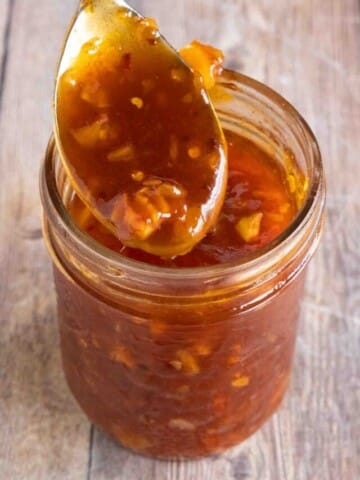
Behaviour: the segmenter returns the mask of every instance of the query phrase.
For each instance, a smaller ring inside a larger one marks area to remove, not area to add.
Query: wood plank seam
[[[88,463],[87,480],[91,480],[92,460],[93,449],[94,439],[94,428],[95,428],[93,424],[90,425],[89,440],[89,446],[88,459]]]
[[[13,18],[13,14],[16,0],[8,0],[8,13],[5,26],[4,35],[4,42],[3,40],[4,47],[0,65],[0,114],[1,111],[3,95],[5,87],[7,67],[9,54],[9,47],[12,28]]]

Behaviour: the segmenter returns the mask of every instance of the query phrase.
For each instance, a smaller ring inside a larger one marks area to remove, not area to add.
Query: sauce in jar
[[[288,266],[264,285],[256,278],[257,285],[249,292],[235,280],[235,293],[230,293],[217,281],[212,288],[205,282],[198,283],[189,276],[189,285],[161,281],[162,294],[152,293],[152,283],[157,284],[156,276],[149,280],[146,269],[152,265],[181,273],[185,266],[200,269],[205,266],[241,263],[241,259],[255,253],[277,237],[290,223],[298,211],[297,198],[284,168],[254,143],[230,131],[225,131],[229,149],[229,181],[226,199],[216,227],[191,253],[171,259],[164,259],[124,246],[95,219],[73,192],[67,207],[78,226],[95,240],[125,258],[137,260],[140,273],[129,275],[130,291],[121,287],[122,278],[128,277],[121,269],[113,291],[107,291],[107,285],[113,283],[112,272],[106,281],[103,273],[94,273],[94,269],[74,260],[71,252],[71,264],[77,265],[74,278],[61,267],[55,269],[63,363],[68,383],[77,400],[92,422],[109,433],[124,446],[145,454],[162,458],[195,458],[219,452],[238,443],[256,431],[277,408],[288,386],[304,279],[304,270],[288,283],[295,267]],[[194,299],[186,297],[191,288],[198,294]],[[275,285],[282,285],[277,294],[273,295]],[[271,301],[260,300],[272,294]]]
[[[45,236],[54,264],[63,367],[70,388],[81,407],[93,423],[114,437],[121,445],[147,455],[163,458],[195,458],[220,452],[242,441],[258,429],[279,406],[289,382],[306,267],[318,243],[323,219],[324,192],[320,154],[316,142],[306,124],[292,107],[265,86],[233,72],[225,72],[219,80],[226,102],[217,106],[228,146],[228,180],[225,200],[213,228],[192,250],[181,256],[155,255],[125,244],[96,220],[92,213],[76,195],[52,142],[49,147],[41,179]],[[69,142],[88,141],[89,130],[76,131]],[[143,181],[142,171],[131,170],[134,182]],[[142,109],[141,98],[135,97],[129,108]],[[185,52],[190,63],[197,44]],[[130,149],[114,153],[115,157],[131,155]],[[94,126],[101,129],[108,119],[104,118]],[[90,95],[91,99],[102,102],[102,96]],[[272,148],[261,148],[265,140]],[[212,85],[212,75],[205,79]],[[204,57],[205,71],[209,65]]]

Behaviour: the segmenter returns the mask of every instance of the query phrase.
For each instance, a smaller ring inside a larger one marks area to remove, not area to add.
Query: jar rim
[[[314,134],[306,121],[298,111],[286,100],[279,94],[269,87],[258,81],[240,73],[231,70],[225,69],[222,75],[220,84],[228,85],[235,81],[261,93],[268,99],[281,106],[291,120],[295,120],[303,129],[309,141],[313,155],[315,175],[312,176],[307,195],[304,203],[294,219],[284,231],[271,242],[251,254],[241,257],[238,261],[198,267],[189,267],[173,268],[149,264],[126,257],[105,247],[81,230],[73,220],[65,206],[56,186],[55,161],[54,151],[56,147],[53,135],[51,136],[40,175],[40,188],[43,206],[47,206],[49,201],[62,225],[89,254],[95,254],[98,260],[110,263],[113,268],[126,271],[135,275],[147,275],[163,279],[207,279],[227,275],[242,275],[251,277],[251,273],[258,272],[260,264],[269,262],[271,257],[281,249],[287,243],[293,243],[302,226],[310,220],[320,196],[324,196],[324,181],[321,152]],[[321,206],[320,217],[323,210],[324,198]]]

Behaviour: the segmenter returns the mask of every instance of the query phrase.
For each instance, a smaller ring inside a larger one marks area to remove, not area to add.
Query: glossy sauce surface
[[[155,265],[171,267],[196,267],[226,263],[239,260],[250,253],[253,253],[273,240],[288,226],[296,214],[297,210],[296,200],[290,189],[288,178],[283,168],[273,159],[252,142],[229,131],[225,131],[228,147],[229,177],[225,202],[217,223],[210,233],[188,254],[171,259],[161,258],[136,249],[126,247],[94,218],[78,197],[74,197],[68,209],[78,226],[101,244],[127,257]]]

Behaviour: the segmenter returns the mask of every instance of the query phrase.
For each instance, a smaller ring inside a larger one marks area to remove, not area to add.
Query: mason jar
[[[268,87],[235,72],[225,70],[212,96],[223,127],[249,139],[267,152],[287,169],[292,168],[289,158],[294,160],[307,179],[307,193],[294,220],[280,236],[257,252],[230,264],[193,268],[169,268],[157,267],[126,258],[102,246],[79,229],[69,215],[67,207],[75,193],[63,169],[53,139],[49,143],[41,173],[41,193],[44,212],[43,229],[46,244],[53,262],[63,367],[70,390],[91,422],[112,436],[123,446],[148,455],[163,458],[191,458],[214,454],[237,444],[256,431],[277,409],[289,384],[306,268],[318,245],[322,228],[325,198],[324,178],[319,148],[311,130],[293,107]]]

